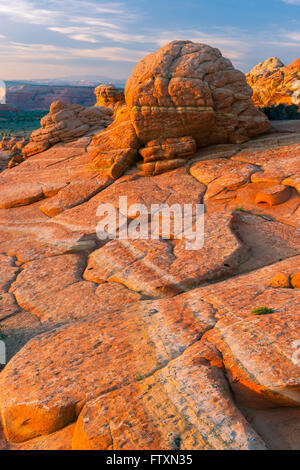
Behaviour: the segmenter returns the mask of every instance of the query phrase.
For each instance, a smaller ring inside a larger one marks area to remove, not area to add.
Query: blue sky
[[[12,79],[28,79],[85,76],[104,76],[114,78],[127,78],[136,62],[146,54],[156,50],[173,39],[188,39],[218,47],[226,57],[230,58],[236,67],[246,72],[257,63],[271,56],[278,56],[286,65],[300,56],[300,0],[124,0],[116,1],[84,0],[0,0],[0,78],[7,80]]]

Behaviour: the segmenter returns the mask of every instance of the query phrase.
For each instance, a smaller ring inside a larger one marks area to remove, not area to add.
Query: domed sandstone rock
[[[273,277],[270,282],[269,285],[270,287],[289,288],[290,288],[289,277],[289,275],[285,273],[279,272],[277,272]]]
[[[297,59],[288,66],[284,66],[279,59],[273,58],[259,64],[250,71],[246,76],[248,84],[253,88],[253,94],[252,98],[255,105],[261,107],[283,104],[288,105],[300,105],[300,58]]]
[[[298,272],[291,275],[291,284],[294,289],[300,289],[300,272]]]
[[[68,105],[60,101],[56,101],[51,104],[49,113],[41,119],[41,128],[31,133],[30,141],[23,149],[23,154],[25,158],[43,152],[54,145],[60,142],[69,142],[77,139],[87,134],[104,129],[112,122],[112,112],[109,108],[101,107],[94,107],[86,108],[77,104]]]
[[[95,89],[95,93],[97,100],[96,107],[103,106],[111,109],[115,111],[118,107],[123,105],[125,102],[124,92],[122,89],[118,88],[111,84],[102,84]]]
[[[161,172],[184,163],[187,155],[176,155],[169,162],[169,154],[157,157],[157,149],[150,142],[158,140],[161,146],[168,139],[176,139],[187,138],[195,141],[198,147],[222,143],[240,143],[269,130],[270,125],[268,120],[260,111],[256,110],[251,100],[251,91],[242,73],[234,68],[229,60],[223,57],[219,50],[206,45],[187,41],[174,41],[139,62],[127,82],[125,90],[125,98],[130,122],[139,142],[139,148],[144,147],[140,155],[147,161],[168,161],[157,165],[142,165],[141,168],[148,174]],[[101,142],[101,134],[99,134],[92,157],[95,166],[102,168],[111,168],[105,154],[118,150],[117,157],[112,164],[116,165],[116,160],[124,158],[121,149],[128,149],[128,145],[123,144],[123,139],[128,139],[123,133],[115,145],[112,138],[109,148]],[[123,174],[118,170],[116,177]],[[116,134],[111,126],[111,133]],[[122,173],[126,168],[122,165]]]

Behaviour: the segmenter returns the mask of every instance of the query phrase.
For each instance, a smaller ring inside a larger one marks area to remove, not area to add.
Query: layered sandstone
[[[115,111],[119,106],[125,105],[125,98],[123,89],[117,88],[111,84],[104,84],[99,86],[95,89],[95,93],[97,101],[96,106],[102,106],[107,107]]]
[[[146,162],[140,167],[148,174],[156,174],[182,165],[196,150],[196,146],[201,147],[212,144],[244,142],[255,136],[268,131],[269,125],[268,119],[256,109],[251,101],[251,91],[242,73],[234,69],[230,61],[222,57],[220,51],[211,47],[186,41],[175,41],[146,57],[136,66],[126,85],[125,92],[128,120],[128,130],[132,125],[131,132],[135,132],[138,144],[134,138],[130,147],[135,155],[138,148],[144,147],[140,154]],[[110,144],[102,144],[100,134],[96,141],[92,159],[96,167],[110,169],[116,166],[119,159],[124,161],[122,149],[128,154],[128,142],[126,136],[121,136],[112,128],[108,128],[112,135]],[[107,154],[118,151],[117,161],[107,160]],[[120,176],[126,167],[122,163],[114,172],[116,176]],[[171,142],[167,139],[180,139]],[[184,141],[188,147],[188,151],[184,146]],[[149,165],[150,158],[153,163]]]
[[[89,134],[67,143],[62,141],[0,175],[0,335],[6,346],[8,363],[0,367],[0,449],[23,450],[246,450],[279,449],[300,450],[300,353],[299,334],[300,282],[299,278],[300,170],[299,166],[300,122],[274,124],[272,133],[245,142],[216,144],[196,150],[197,140],[193,135],[173,136],[140,142],[127,106],[118,108],[114,124],[93,138],[97,147],[102,145],[104,161],[99,157],[99,169],[89,166],[91,152],[95,151]],[[155,204],[155,216],[162,218],[158,207],[204,203],[204,236],[192,250],[187,249],[187,236],[171,224],[171,232],[166,234],[162,227],[148,228],[149,212]],[[97,210],[107,204],[116,209],[123,233],[128,228],[128,238],[114,238],[109,224],[103,228],[103,237],[98,237],[96,231],[101,216]],[[115,177],[133,163],[139,151],[143,154],[145,169],[133,168],[115,182]],[[139,221],[148,230],[139,237],[139,231],[129,232]],[[170,170],[167,163],[182,160],[184,167]],[[126,196],[129,210],[119,205],[119,196]],[[142,205],[148,213],[139,218]],[[166,172],[159,174],[161,162]]]
[[[262,108],[269,106],[281,104],[290,105],[300,105],[300,59],[297,59],[288,66],[284,66],[280,60],[275,58],[266,60],[263,64],[262,62],[255,67],[246,75],[247,81],[253,90],[253,94],[252,99],[255,105]]]
[[[30,141],[22,150],[24,157],[26,158],[44,151],[56,144],[60,142],[69,142],[77,139],[85,135],[91,135],[108,126],[112,121],[112,110],[102,107],[95,107],[85,108],[79,105],[68,105],[60,101],[56,101],[51,104],[49,113],[41,119],[41,128],[33,132],[30,137]]]

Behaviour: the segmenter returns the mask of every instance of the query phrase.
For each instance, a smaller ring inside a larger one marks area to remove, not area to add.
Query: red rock
[[[91,159],[94,166],[100,169],[106,169],[109,176],[113,178],[117,178],[123,174],[129,166],[131,166],[137,159],[139,144],[136,134],[130,120],[127,108],[123,106],[118,111],[114,122],[108,127],[106,131],[96,135],[93,139],[94,147],[91,152]]]
[[[54,433],[31,440],[25,443],[20,444],[16,444],[10,445],[10,450],[27,451],[39,451],[52,450],[56,451],[61,450],[72,450],[72,441],[74,429],[75,425],[70,425],[61,430]]]
[[[77,139],[87,134],[91,134],[95,131],[107,127],[112,121],[111,114],[111,110],[107,108],[85,108],[79,105],[68,105],[60,101],[56,101],[50,105],[50,113],[45,116],[41,119],[41,129],[32,132],[29,143],[22,150],[24,157],[29,157],[42,152],[54,145],[60,142],[69,142]]]
[[[73,440],[73,450],[110,450],[114,449],[125,450],[187,450],[264,449],[265,445],[258,435],[254,432],[241,414],[234,405],[228,386],[220,369],[211,366],[206,360],[202,345],[198,342],[186,350],[184,354],[150,377],[124,388],[120,391],[113,391],[87,404],[83,409],[76,424]]]
[[[40,435],[52,433],[73,422],[81,410],[85,402],[135,381],[136,376],[149,376],[166,365],[197,340],[214,323],[213,311],[209,305],[195,299],[190,304],[185,297],[154,302],[141,302],[127,306],[116,314],[110,311],[93,316],[86,320],[38,336],[30,341],[9,363],[0,375],[0,405],[6,436],[10,441],[19,442],[31,439]]]
[[[36,201],[55,195],[64,188],[66,189],[63,194],[58,196],[52,206],[58,205],[58,211],[62,210],[70,205],[76,205],[95,191],[104,187],[109,183],[109,178],[105,175],[102,177],[90,171],[87,167],[89,161],[89,157],[86,151],[86,147],[90,140],[89,138],[83,138],[73,143],[65,144],[58,144],[53,148],[48,150],[25,161],[18,167],[2,172],[0,176],[1,199],[0,204],[0,208],[7,208],[31,204]],[[84,195],[80,195],[80,180],[84,181],[82,182]],[[73,184],[78,188],[72,192]],[[69,190],[65,187],[70,186]]]
[[[240,243],[230,228],[231,215],[219,213],[215,217],[211,216],[205,225],[204,247],[193,250],[186,249],[186,239],[178,240],[173,247],[167,240],[113,240],[91,254],[84,275],[85,279],[99,283],[115,281],[125,285],[129,288],[150,297],[163,297],[172,295],[197,286],[201,283],[221,278],[235,272],[242,260],[248,259],[248,249]],[[217,228],[215,223],[222,220],[222,224]]]
[[[287,67],[283,66],[282,62],[277,59],[277,62],[269,59],[264,63],[260,63],[246,75],[248,83],[253,88],[253,101],[256,106],[264,107],[274,105],[282,104],[289,105],[294,104],[299,105],[300,101],[299,89],[300,87],[300,59],[297,59]]]
[[[220,351],[221,351],[231,384],[235,394],[241,402],[253,408],[269,408],[277,406],[300,406],[300,367],[293,359],[293,343],[299,339],[299,314],[295,313],[294,305],[290,304],[289,313],[279,313],[277,308],[277,312],[257,317],[250,316],[237,322],[219,321],[209,337]],[[250,308],[260,305],[257,298]],[[281,334],[284,327],[285,335]]]
[[[97,100],[96,106],[102,106],[107,107],[115,111],[121,106],[125,104],[124,90],[117,88],[113,85],[109,84],[102,84],[95,89],[95,93]]]
[[[118,309],[120,305],[138,301],[141,297],[137,294],[132,293],[122,286],[114,283],[96,288],[94,284],[82,281],[82,274],[85,264],[84,256],[77,254],[69,254],[47,258],[47,263],[42,260],[28,262],[11,287],[10,291],[14,294],[20,307],[35,314],[43,321],[58,321],[79,318],[93,314]]]
[[[273,186],[263,188],[258,192],[255,198],[255,203],[258,204],[263,202],[268,204],[271,206],[278,204],[282,204],[288,200],[291,194],[290,188],[286,186],[280,185],[271,185]]]
[[[300,287],[300,274],[299,272],[297,273],[293,273],[291,276],[291,284],[294,289],[299,289]]]
[[[190,158],[196,152],[197,146],[195,140],[191,137],[182,137],[180,138],[171,138],[164,140],[154,140],[147,143],[145,148],[141,149],[140,151],[145,163],[138,166],[143,170],[145,174],[157,174],[183,165],[185,158]]]
[[[166,139],[173,138],[194,139],[199,147],[221,143],[237,143],[244,142],[255,136],[268,131],[270,126],[267,118],[254,107],[251,101],[251,93],[242,73],[234,69],[230,61],[222,57],[220,50],[201,44],[196,44],[189,41],[174,41],[140,61],[133,71],[132,76],[128,79],[125,90],[126,108],[122,122],[126,122],[126,133],[128,137],[120,135],[119,124],[115,123],[111,126],[109,132],[101,133],[94,141],[95,149],[91,157],[94,165],[100,168],[119,168],[114,173],[117,178],[133,163],[136,156],[135,150],[150,143],[154,140],[159,140],[161,146]],[[155,174],[176,167],[176,162],[169,161],[165,164],[142,165],[141,169],[148,174]],[[173,152],[168,149],[165,157]],[[178,161],[177,167],[184,162]],[[117,122],[121,119],[117,114]]]
[[[222,158],[216,158],[214,159],[197,162],[192,165],[190,169],[191,174],[199,181],[207,185],[208,187],[205,195],[205,199],[208,199],[218,194],[225,189],[230,190],[236,189],[249,181],[251,174],[255,171],[255,167],[252,165],[236,162]]]
[[[285,273],[277,272],[273,277],[270,283],[268,284],[272,287],[274,287],[289,288],[290,286],[289,277],[290,276]]]
[[[60,190],[57,194],[40,205],[40,210],[49,216],[53,217],[66,210],[85,202],[96,194],[101,191],[113,181],[105,175],[99,175],[85,173],[79,179],[72,182]]]

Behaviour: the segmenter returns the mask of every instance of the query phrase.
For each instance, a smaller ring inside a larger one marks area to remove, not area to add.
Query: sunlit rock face
[[[122,112],[122,116],[116,115],[116,119],[104,134],[96,136],[94,140],[95,149],[91,156],[93,164],[100,169],[106,169],[111,177],[119,177],[138,155],[138,150],[144,161],[140,169],[146,174],[158,174],[183,165],[187,158],[191,157],[198,147],[224,143],[241,143],[269,130],[270,124],[265,115],[257,110],[251,100],[252,90],[247,84],[243,73],[235,69],[230,61],[222,56],[220,51],[207,45],[188,41],[174,41],[155,52],[147,56],[138,63],[127,83],[125,89],[126,112]],[[129,143],[128,134],[133,138]]]
[[[4,81],[0,80],[0,104],[6,104],[6,86]]]
[[[283,66],[282,62],[275,58],[273,58],[259,64],[250,71],[246,76],[248,84],[252,87],[253,91],[252,100],[256,106],[263,107],[282,104],[289,105],[300,105],[300,58],[297,59],[288,66]]]

